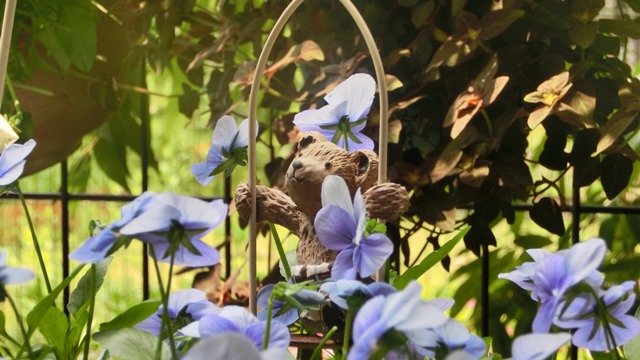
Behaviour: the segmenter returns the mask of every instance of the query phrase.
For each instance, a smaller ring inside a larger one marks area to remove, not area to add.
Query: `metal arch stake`
[[[257,97],[261,80],[265,70],[267,61],[276,39],[292,15],[304,0],[292,0],[278,19],[267,38],[258,60],[252,81],[249,98],[249,135],[248,156],[249,178],[251,212],[249,222],[249,269],[250,273],[249,292],[249,308],[252,313],[257,314],[256,298],[257,294],[257,259],[256,255],[257,243],[257,235],[256,212],[257,207],[256,182],[257,177],[256,158],[256,130]],[[379,92],[380,109],[379,154],[378,183],[386,182],[387,166],[388,108],[387,90],[383,65],[374,40],[370,31],[361,15],[350,0],[340,0],[355,22],[364,38],[374,64]]]
[[[2,28],[0,38],[0,104],[1,106],[4,91],[8,60],[15,14],[17,0],[7,0],[5,6],[5,10],[2,24]]]

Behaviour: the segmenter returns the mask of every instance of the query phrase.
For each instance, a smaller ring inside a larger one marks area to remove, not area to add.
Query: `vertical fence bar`
[[[148,190],[148,176],[150,141],[150,135],[149,102],[148,95],[140,94],[140,106],[141,132],[140,143],[141,141],[141,149],[140,153],[141,159],[141,191],[144,192]],[[149,260],[147,255],[148,251],[148,244],[143,241],[142,252],[143,300],[150,298],[149,270]],[[144,57],[141,61],[140,77],[141,79],[140,83],[142,87],[146,88],[146,75],[145,68],[146,60]]]
[[[489,254],[489,248],[488,244],[484,243],[482,244],[481,265],[482,269],[481,270],[481,334],[483,338],[489,336],[489,280],[490,267]]]
[[[580,240],[580,226],[581,204],[580,187],[576,184],[575,177],[575,167],[572,182],[572,205],[571,209],[572,219],[572,244],[577,244]],[[578,360],[578,348],[572,344],[571,346],[570,353],[571,359]]]
[[[70,251],[69,246],[69,229],[70,225],[69,216],[69,201],[70,199],[68,191],[68,170],[67,161],[66,159],[61,162],[61,186],[60,190],[62,227],[62,270],[62,279],[69,277],[69,255]],[[68,316],[68,311],[66,306],[69,302],[70,295],[70,291],[69,287],[65,287],[63,292],[64,310]]]

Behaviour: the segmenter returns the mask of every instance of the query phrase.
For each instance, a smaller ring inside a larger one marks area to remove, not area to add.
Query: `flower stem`
[[[96,272],[96,268],[95,264],[92,264],[90,270],[91,274],[90,283],[90,302],[89,311],[85,336],[85,340],[83,358],[85,360],[89,360],[89,354],[91,338],[91,329],[95,306],[96,286],[97,278]]]
[[[278,252],[284,268],[285,274],[287,279],[291,279],[291,272],[287,257],[285,253],[279,236],[273,223],[269,223],[270,230]]]
[[[336,326],[333,326],[322,339],[318,345],[315,349],[310,359],[312,360],[319,359],[320,359],[321,352],[323,348],[326,343],[334,334],[338,329]]]
[[[353,312],[350,308],[347,312],[346,316],[344,334],[342,352],[342,358],[343,360],[347,358],[347,356],[351,334],[351,325],[353,317]]]
[[[275,291],[272,291],[269,297],[268,302],[268,306],[266,320],[266,324],[264,337],[263,339],[262,350],[266,350],[268,346],[270,333],[271,321],[272,321],[273,303],[275,295]]]
[[[5,293],[7,299],[8,299],[11,306],[14,312],[17,321],[25,342],[29,356],[30,359],[34,359],[34,357],[31,346],[30,345],[29,337],[25,329],[20,315],[16,305],[11,296],[7,293]]]
[[[491,138],[493,137],[493,128],[491,120],[487,112],[483,107],[480,111],[484,119],[488,129],[490,139]]]
[[[162,319],[159,338],[156,353],[156,358],[160,358],[160,355],[162,347],[163,338],[162,334],[166,327],[169,344],[173,360],[174,359],[178,359],[173,337],[168,310],[168,298],[171,285],[172,270],[175,256],[175,252],[171,254],[170,265],[167,288],[165,292],[158,263],[154,248],[151,251],[153,255],[152,257],[157,277],[159,290],[160,291],[163,307],[161,318]]]
[[[44,261],[35,230],[24,196],[18,184],[14,187],[16,188],[24,211],[27,219],[33,242],[33,243],[43,275],[45,283],[48,293],[52,293],[52,289]]]

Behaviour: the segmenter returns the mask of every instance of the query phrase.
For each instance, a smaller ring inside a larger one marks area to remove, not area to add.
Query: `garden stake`
[[[8,56],[10,48],[13,27],[17,0],[7,0],[5,4],[5,8],[0,39],[0,107],[2,102],[4,90],[4,85],[6,76],[8,60]]]
[[[249,99],[249,118],[248,171],[249,181],[251,214],[249,218],[249,260],[250,264],[249,301],[249,307],[253,315],[257,313],[256,299],[257,295],[256,252],[257,225],[256,216],[257,203],[256,184],[257,175],[256,160],[256,139],[257,97],[261,80],[265,70],[267,61],[276,39],[292,15],[304,0],[292,0],[277,20],[268,36],[258,59],[251,85]],[[387,179],[388,102],[386,79],[381,58],[372,35],[360,13],[350,0],[339,0],[354,20],[364,39],[374,65],[379,95],[380,108],[378,183],[384,183]],[[384,278],[384,268],[383,266],[375,277],[381,282]]]

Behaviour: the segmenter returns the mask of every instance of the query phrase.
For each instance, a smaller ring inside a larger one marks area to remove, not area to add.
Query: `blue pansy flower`
[[[4,186],[9,185],[17,180],[22,175],[26,161],[26,157],[31,153],[36,145],[36,141],[32,139],[23,144],[19,144],[13,143],[4,147],[0,156],[0,186]]]
[[[82,245],[69,255],[70,259],[83,263],[98,263],[114,251],[113,247],[117,242],[120,237],[119,230],[140,214],[147,204],[156,193],[146,192],[139,196],[130,203],[122,207],[120,219],[108,225],[86,241]]]
[[[421,355],[429,357],[436,357],[436,353],[442,352],[449,353],[456,351],[462,354],[464,352],[471,359],[477,360],[484,356],[486,350],[486,346],[483,340],[479,337],[471,334],[464,325],[453,319],[448,319],[446,323],[430,330],[414,332],[411,337],[417,350]]]
[[[292,324],[299,319],[298,309],[294,307],[280,314],[288,303],[275,298],[274,297],[272,308],[272,318],[282,323],[287,326]],[[292,298],[304,306],[316,306],[322,303],[326,298],[318,292],[305,289],[301,289],[291,296]],[[275,286],[274,284],[268,284],[260,289],[257,295],[257,307],[260,309],[257,314],[257,318],[260,320],[266,320],[268,312],[268,303]]]
[[[597,270],[604,258],[606,250],[605,240],[595,238],[572,246],[569,250],[561,251],[555,254],[540,252],[536,253],[536,261],[533,265],[528,264],[508,274],[500,274],[498,277],[512,280],[518,284],[522,284],[524,288],[532,291],[531,297],[535,300],[540,302],[540,307],[534,319],[533,326],[533,332],[548,332],[554,320],[557,319],[559,306],[566,300],[565,296],[569,290],[578,284],[583,283],[596,289],[602,284],[603,277]]]
[[[244,307],[229,305],[222,308],[218,313],[206,315],[199,320],[188,325],[181,330],[182,333],[188,336],[199,338],[204,338],[220,334],[229,333],[237,333],[244,336],[250,340],[258,349],[262,349],[266,327],[266,321],[261,321]],[[290,341],[290,334],[288,328],[280,322],[275,321],[270,324],[269,342],[267,348],[288,348]]]
[[[386,296],[397,291],[393,286],[383,282],[375,282],[366,285],[362,282],[357,280],[336,280],[338,281],[328,282],[321,285],[320,291],[327,293],[332,302],[344,310],[349,310],[347,299],[355,294],[359,294],[366,299],[369,299],[378,295]]]
[[[332,250],[339,251],[332,268],[331,273],[333,279],[355,279],[358,274],[364,278],[373,275],[384,263],[393,251],[393,245],[390,239],[382,233],[365,234],[366,210],[364,201],[360,189],[357,190],[352,204],[348,187],[342,177],[331,175],[325,178],[322,185],[321,196],[323,208],[316,215],[314,225],[319,241],[326,247]]]
[[[378,295],[366,302],[359,311],[354,320],[352,337],[354,342],[348,354],[348,360],[366,359],[380,349],[382,339],[387,332],[395,330],[405,334],[410,341],[419,336],[421,331],[426,331],[444,324],[448,318],[437,308],[422,300],[420,296],[422,289],[419,283],[412,281],[404,290],[386,296]]]
[[[175,322],[177,328],[181,328],[192,322],[200,319],[207,314],[212,314],[221,310],[211,302],[207,300],[206,293],[200,290],[194,289],[186,289],[171,293],[169,296],[167,309],[168,315],[172,322]],[[155,313],[135,326],[135,328],[148,332],[159,337],[162,323],[163,306],[161,305]]]
[[[245,165],[247,158],[247,149],[249,141],[249,126],[248,119],[243,120],[238,128],[236,122],[231,116],[226,115],[221,118],[217,122],[213,132],[211,145],[205,162],[194,164],[191,167],[191,171],[199,183],[205,186],[209,184],[214,179],[215,175],[224,171],[228,175],[232,172],[236,165]],[[256,121],[256,129],[259,127]]]
[[[303,132],[316,131],[322,133],[325,137],[347,151],[366,150],[374,150],[374,143],[370,138],[360,133],[366,125],[366,117],[372,105],[376,89],[376,82],[369,74],[360,73],[353,75],[337,86],[328,94],[324,98],[328,104],[318,109],[305,110],[295,115],[293,123]]]
[[[566,344],[571,338],[571,334],[567,333],[556,333],[552,334],[542,333],[532,333],[517,337],[512,344],[512,360],[543,360],[548,359],[551,355],[556,354],[559,348]]]
[[[219,260],[219,254],[217,250],[203,242],[202,238],[221,223],[226,216],[229,207],[220,199],[209,202],[192,197],[165,192],[155,195],[141,210],[139,214],[120,229],[119,234],[136,238],[150,244],[150,252],[158,261],[169,262],[172,252],[175,256],[174,265],[186,265],[194,267],[215,265]]]
[[[598,294],[600,302],[603,308],[599,307],[593,296],[576,298],[559,317],[554,323],[561,328],[570,329],[575,329],[572,340],[574,345],[594,351],[600,351],[611,350],[626,343],[635,337],[640,331],[640,320],[631,315],[627,314],[634,304],[636,296],[633,292],[636,285],[634,281],[628,281],[619,285],[613,286],[606,290],[600,290]]]

